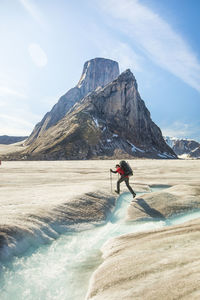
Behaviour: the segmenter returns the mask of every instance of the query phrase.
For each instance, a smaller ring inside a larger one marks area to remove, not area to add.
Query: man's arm
[[[117,171],[112,171],[114,170],[110,169],[110,172],[115,173],[117,173]]]

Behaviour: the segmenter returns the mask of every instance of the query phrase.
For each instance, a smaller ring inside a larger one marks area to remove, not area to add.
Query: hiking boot
[[[134,199],[136,197],[136,193],[134,193],[133,196]]]
[[[114,191],[118,194],[120,194],[120,192],[116,190]]]

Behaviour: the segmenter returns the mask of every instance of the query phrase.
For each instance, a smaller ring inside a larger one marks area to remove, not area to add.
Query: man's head
[[[115,167],[118,168],[121,166],[118,164],[117,163]]]

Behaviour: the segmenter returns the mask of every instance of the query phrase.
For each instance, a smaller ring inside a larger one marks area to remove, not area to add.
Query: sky
[[[152,120],[161,128],[163,135],[184,138],[194,139],[200,142],[200,65],[200,22],[199,18],[200,0],[55,0],[0,0],[0,135],[13,135],[22,136],[29,135],[34,127],[59,99],[64,94],[78,83],[82,72],[84,62],[95,57],[103,57],[118,61],[121,72],[130,68],[137,80],[139,92],[151,114]]]

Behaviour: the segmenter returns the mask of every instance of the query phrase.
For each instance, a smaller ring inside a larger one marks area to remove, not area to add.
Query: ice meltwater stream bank
[[[42,245],[38,248],[30,249],[24,256],[14,257],[11,261],[1,261],[0,290],[0,300],[15,300],[46,299],[78,300],[85,299],[90,277],[102,260],[100,250],[102,246],[108,239],[124,234],[134,232],[139,232],[152,229],[155,229],[170,225],[178,224],[200,216],[200,212],[197,211],[182,215],[175,216],[169,219],[163,220],[132,222],[126,222],[125,218],[128,205],[133,199],[129,193],[124,193],[118,199],[114,212],[110,215],[105,224],[100,225],[88,224],[84,224],[71,227],[66,233],[61,234],[59,238],[54,241],[49,245]],[[158,191],[164,187],[154,187],[151,191]]]

